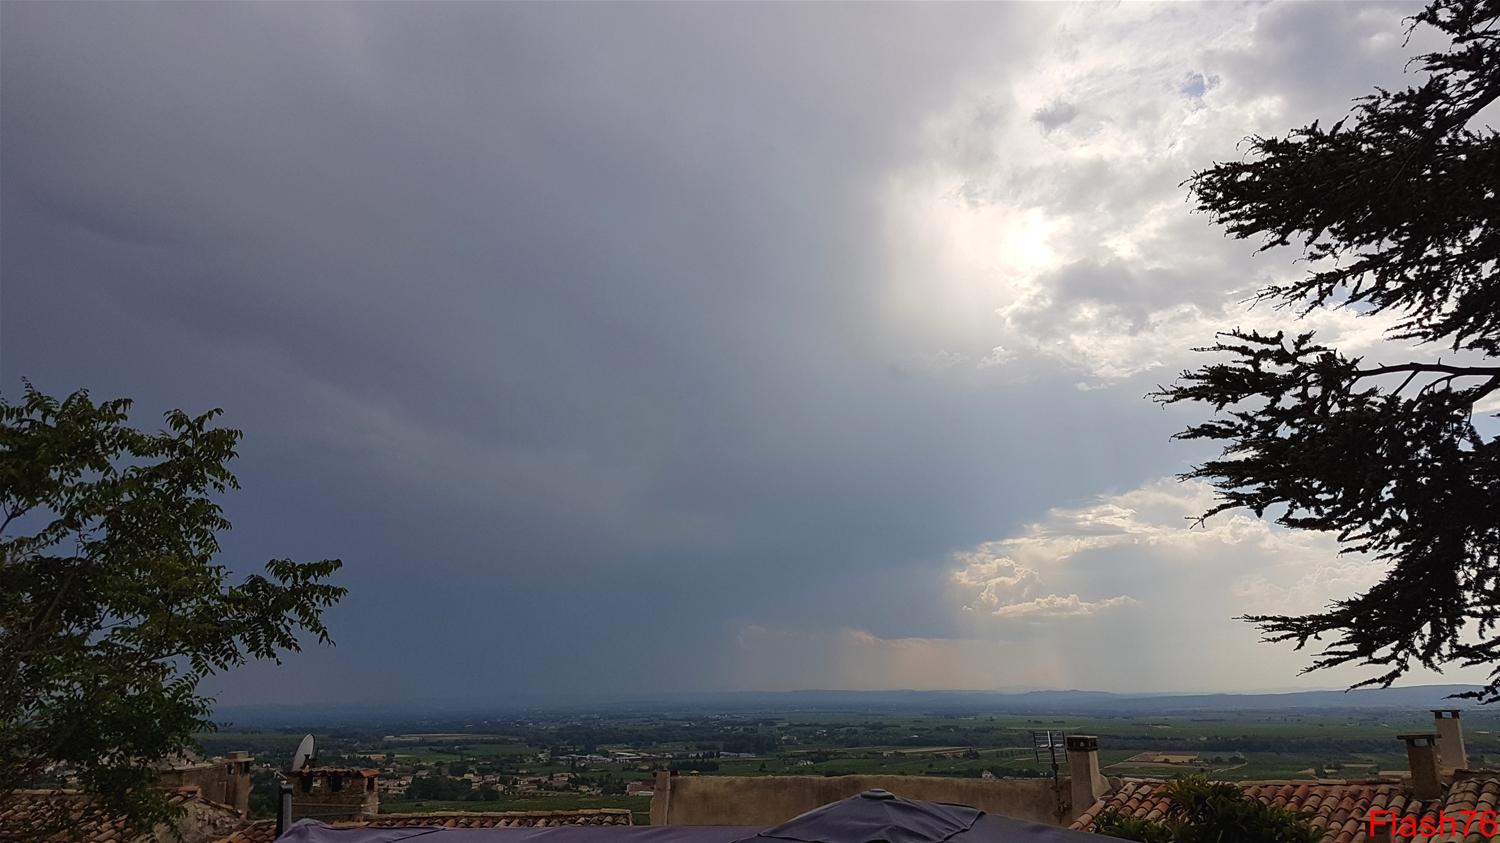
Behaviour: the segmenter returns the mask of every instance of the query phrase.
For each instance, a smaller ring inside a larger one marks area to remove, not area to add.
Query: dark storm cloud
[[[1177,420],[1138,400],[1139,384],[1086,393],[1054,362],[1026,363],[1035,377],[998,385],[916,374],[878,326],[889,269],[891,174],[926,166],[932,117],[973,96],[979,102],[951,153],[980,172],[974,201],[1020,196],[1056,212],[1088,207],[1129,214],[1148,177],[1173,187],[1181,172],[1017,160],[985,146],[999,125],[1091,133],[1086,104],[1020,108],[1008,80],[1048,64],[1053,10],[1034,6],[481,4],[11,4],[4,13],[0,137],[3,288],[0,383],[136,397],[141,422],[166,408],[224,406],[229,424],[246,429],[228,560],[242,571],[273,555],[345,557],[351,595],[332,620],[339,647],[225,679],[225,701],[417,695],[463,668],[469,693],[733,686],[716,664],[742,624],[939,639],[959,633],[948,593],[949,556],[1044,517],[1050,507],[1173,473],[1188,456],[1164,444]],[[1147,310],[1170,301],[1182,268],[1120,269],[1095,256],[1059,274],[1057,295]],[[1238,52],[1216,64],[1172,69],[1246,85],[1265,70]],[[1318,26],[1364,26],[1322,6]]]
[[[960,62],[1008,40],[966,37],[980,11],[839,10],[832,8],[249,6],[16,7],[5,25],[5,378],[141,398],[142,412],[221,404],[248,433],[232,548],[248,561],[274,553],[345,556],[354,593],[340,613],[338,663],[355,675],[386,658],[447,650],[489,654],[499,671],[567,685],[575,668],[585,677],[638,648],[611,644],[623,634],[669,652],[643,676],[691,686],[694,675],[654,675],[680,659],[675,632],[718,628],[735,615],[798,613],[815,604],[834,617],[853,614],[839,579],[864,573],[860,612],[908,589],[894,569],[947,550],[934,543],[950,517],[910,509],[933,490],[932,466],[978,481],[970,453],[921,429],[921,384],[889,384],[884,366],[868,361],[845,293],[863,282],[857,248],[875,223],[864,184],[894,157],[924,98]],[[493,642],[546,630],[550,645],[495,654]]]

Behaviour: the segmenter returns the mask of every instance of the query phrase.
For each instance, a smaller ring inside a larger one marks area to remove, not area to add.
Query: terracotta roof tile
[[[275,820],[258,820],[250,823],[215,843],[272,843],[275,839]]]
[[[331,823],[336,828],[370,827],[383,828],[445,827],[450,828],[544,827],[573,825],[604,826],[628,826],[633,824],[632,813],[629,809],[604,808],[557,811],[462,812],[424,814],[382,814],[363,820]],[[273,843],[275,835],[275,820],[258,820],[221,839],[215,843]]]
[[[55,843],[144,843],[172,837],[170,832],[137,834],[127,834],[125,818],[111,814],[89,796],[78,791],[31,789],[12,792],[0,812],[0,843]],[[169,790],[169,803],[189,807],[196,812],[200,820],[207,816],[215,828],[231,827],[241,820],[232,808],[204,799],[197,787],[182,787]],[[58,831],[60,821],[68,830]]]
[[[1371,808],[1381,808],[1420,818],[1429,815],[1436,816],[1440,800],[1423,801],[1411,799],[1402,784],[1385,781],[1367,782],[1301,782],[1245,783],[1242,788],[1246,794],[1267,804],[1312,814],[1309,824],[1322,831],[1321,843],[1367,843],[1367,819]],[[1153,780],[1125,780],[1116,790],[1085,810],[1072,824],[1072,828],[1090,830],[1101,811],[1113,809],[1128,817],[1157,818],[1165,815],[1167,809],[1166,782]],[[1472,806],[1482,788],[1494,786],[1493,798],[1500,798],[1500,779],[1476,779],[1450,788],[1449,799],[1467,799]],[[1412,843],[1406,838],[1396,837],[1394,843]]]
[[[294,773],[294,775],[306,775],[337,776],[361,778],[379,777],[379,770],[371,768],[341,767],[308,767]]]

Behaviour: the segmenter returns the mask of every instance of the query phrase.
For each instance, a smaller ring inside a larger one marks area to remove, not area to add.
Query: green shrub
[[[1198,773],[1175,781],[1166,786],[1169,806],[1165,817],[1155,820],[1126,817],[1114,811],[1104,811],[1095,821],[1095,832],[1142,843],[1318,843],[1322,834],[1310,825],[1311,814],[1267,805],[1245,794],[1237,784],[1213,781]]]

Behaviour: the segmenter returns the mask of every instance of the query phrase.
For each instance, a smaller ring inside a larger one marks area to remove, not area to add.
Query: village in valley
[[[392,718],[362,726],[321,727],[312,721],[253,729],[228,728],[201,737],[205,748],[221,754],[246,749],[257,759],[251,808],[256,816],[272,817],[280,768],[307,730],[317,735],[319,766],[375,771],[381,813],[521,811],[628,809],[637,823],[647,823],[659,776],[723,777],[892,775],[985,780],[1018,778],[1049,782],[1055,757],[1062,781],[1070,776],[1066,752],[1037,749],[1038,736],[1088,734],[1097,737],[1100,772],[1106,777],[1149,780],[1202,772],[1229,781],[1400,780],[1408,776],[1409,755],[1397,735],[1432,729],[1431,714],[1426,709],[1322,705],[1235,711],[1222,701],[1215,707],[1172,711],[986,713],[892,708],[884,711],[603,711],[592,713],[531,712],[520,717],[429,719]],[[1469,766],[1500,762],[1500,711],[1469,709],[1463,722]]]

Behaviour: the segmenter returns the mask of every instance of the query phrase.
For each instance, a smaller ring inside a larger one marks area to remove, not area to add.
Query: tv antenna
[[[1059,824],[1066,817],[1067,809],[1062,798],[1059,773],[1059,751],[1066,747],[1063,732],[1051,729],[1031,732],[1034,757],[1039,765],[1046,764],[1050,765],[1050,772],[1054,793],[1054,798]]]

